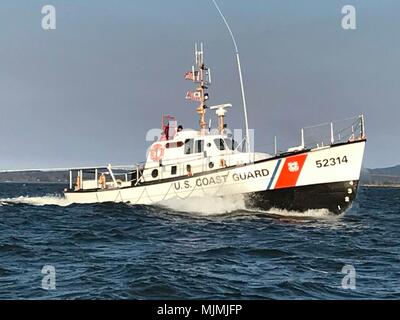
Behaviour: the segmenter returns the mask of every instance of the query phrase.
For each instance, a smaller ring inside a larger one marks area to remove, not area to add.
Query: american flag
[[[187,91],[186,95],[186,99],[188,100],[197,101],[201,101],[201,92],[199,91],[191,92],[193,91]]]
[[[199,81],[199,72],[197,71],[189,71],[185,73],[185,80],[198,81]]]
[[[192,80],[193,82],[193,72],[191,71],[189,71],[185,73],[185,80]]]

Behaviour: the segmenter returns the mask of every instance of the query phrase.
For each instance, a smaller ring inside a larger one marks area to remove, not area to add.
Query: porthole
[[[158,175],[158,170],[156,169],[154,169],[151,174],[153,178],[156,178]]]
[[[214,166],[214,163],[213,162],[209,162],[208,166],[211,170]]]

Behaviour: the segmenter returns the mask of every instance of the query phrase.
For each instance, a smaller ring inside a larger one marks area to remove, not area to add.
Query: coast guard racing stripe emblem
[[[298,155],[286,158],[279,176],[274,189],[293,187],[297,185],[296,184],[305,161],[307,157],[307,154]]]

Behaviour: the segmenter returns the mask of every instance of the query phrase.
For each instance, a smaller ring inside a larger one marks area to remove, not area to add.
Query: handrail
[[[304,129],[313,129],[317,128],[330,126],[330,134],[329,142],[326,136],[322,135],[318,137],[314,137],[312,141],[307,141],[306,145],[311,146],[316,145],[318,149],[319,145],[326,146],[331,145],[336,143],[365,137],[363,125],[363,117],[361,114],[360,116],[347,118],[342,120],[338,120],[333,122],[328,122],[302,128],[302,134],[304,134]],[[336,131],[334,131],[334,124],[337,129],[337,125],[341,123],[343,124],[347,121],[353,121],[347,124],[347,126],[343,126]],[[303,141],[304,136],[301,140]]]
[[[357,122],[360,120],[360,116],[355,116],[353,117],[349,117],[344,119],[340,119],[333,121],[321,123],[309,126],[303,127],[303,129],[308,129],[315,128],[320,126],[329,125],[331,123],[335,124],[336,123],[352,120],[356,120],[354,121]]]

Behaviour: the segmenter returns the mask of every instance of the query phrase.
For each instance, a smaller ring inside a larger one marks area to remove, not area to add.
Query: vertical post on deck
[[[364,127],[364,116],[362,113],[360,116],[361,124],[360,123],[361,138],[363,139],[365,138]]]
[[[70,170],[69,173],[69,187],[71,191],[72,189],[72,183],[73,185],[72,180],[72,170]]]
[[[115,177],[113,173],[111,164],[109,164],[107,168],[108,168],[109,173],[113,181],[115,187],[117,187],[117,183]]]

